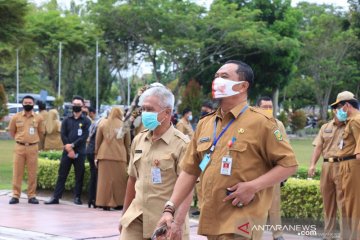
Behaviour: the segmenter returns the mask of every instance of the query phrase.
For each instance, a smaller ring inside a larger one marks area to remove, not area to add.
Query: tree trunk
[[[272,96],[273,106],[273,116],[276,118],[279,107],[278,106],[279,90],[278,86],[277,88],[273,90]]]

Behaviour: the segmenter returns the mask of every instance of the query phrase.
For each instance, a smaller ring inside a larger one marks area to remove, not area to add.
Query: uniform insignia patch
[[[210,137],[204,137],[200,139],[199,142],[201,143],[206,142],[210,142]]]
[[[276,138],[278,141],[282,141],[283,139],[283,137],[281,131],[277,129],[277,130],[274,131],[274,134]]]

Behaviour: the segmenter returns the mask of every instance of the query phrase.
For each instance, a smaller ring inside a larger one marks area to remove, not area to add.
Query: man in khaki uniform
[[[31,96],[25,96],[22,101],[24,111],[18,113],[13,116],[9,124],[9,132],[16,142],[14,153],[13,172],[13,195],[8,204],[18,204],[21,193],[21,188],[25,165],[27,166],[28,178],[28,203],[33,204],[37,204],[39,203],[36,197],[38,153],[38,145],[40,138],[44,133],[44,129],[43,120],[41,116],[33,112],[34,102],[34,98]]]
[[[343,224],[342,239],[360,239],[360,189],[359,187],[360,179],[360,119],[359,102],[354,96],[354,94],[348,91],[345,91],[338,94],[335,102],[330,106],[336,109],[336,115],[339,121],[345,122],[345,128],[339,144],[339,149],[336,154],[340,163],[340,167],[339,167],[341,187],[343,196],[342,201],[342,212]]]
[[[120,240],[139,240],[151,238],[157,222],[163,212],[163,208],[166,202],[170,197],[177,178],[180,172],[179,164],[185,152],[190,139],[171,125],[171,115],[174,102],[174,97],[172,93],[164,87],[152,87],[144,92],[140,98],[140,104],[142,108],[142,121],[145,128],[147,129],[136,135],[131,146],[129,167],[128,171],[129,177],[127,185],[123,214],[120,227],[121,235]],[[180,207],[168,232],[179,239],[189,239],[188,217],[187,217],[192,198],[191,190],[187,195],[186,199]]]
[[[190,109],[188,108],[186,108],[183,110],[182,117],[176,125],[176,129],[177,129],[186,135],[189,136],[190,140],[192,137],[194,132],[190,122],[192,121],[192,113]]]
[[[339,178],[339,160],[335,157],[338,150],[341,139],[345,126],[343,122],[341,122],[334,116],[334,119],[323,125],[313,143],[315,147],[308,172],[308,176],[311,177],[315,176],[316,164],[321,154],[324,159],[324,163],[322,165],[320,180],[320,190],[323,198],[324,218],[325,227],[324,228],[324,239],[332,239],[337,237],[335,231],[336,227],[337,209],[341,210],[341,196],[342,196]],[[334,108],[332,113],[336,114]]]
[[[281,190],[280,188],[281,184],[275,184],[274,186],[274,190],[273,194],[272,203],[268,213],[269,215],[269,224],[273,226],[272,231],[272,233],[274,240],[283,240],[283,231],[279,228],[276,226],[281,226]],[[273,105],[272,100],[270,97],[264,96],[259,98],[257,102],[257,106],[262,109],[270,115],[268,116],[273,116]],[[285,128],[282,122],[279,120],[275,118],[278,127],[282,134],[285,141],[289,141],[288,140]]]
[[[256,108],[248,107],[247,99],[249,87],[253,84],[253,73],[251,67],[240,61],[228,61],[217,71],[212,85],[213,89],[213,98],[220,98],[220,108],[215,112],[201,119],[181,164],[182,171],[177,181],[172,196],[164,210],[172,208],[175,213],[180,204],[191,191],[198,177],[201,176],[202,192],[202,203],[198,233],[206,236],[210,239],[262,239],[262,232],[259,226],[265,224],[273,193],[273,185],[278,184],[297,171],[297,163],[293,150],[288,142],[284,141],[281,133],[274,119]],[[157,226],[165,223],[170,226],[173,219],[172,215],[166,211]]]

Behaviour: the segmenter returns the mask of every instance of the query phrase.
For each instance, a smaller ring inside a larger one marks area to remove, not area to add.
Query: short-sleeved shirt
[[[229,233],[243,234],[239,228],[249,223],[258,224],[265,224],[268,210],[270,208],[273,189],[272,187],[262,190],[256,193],[253,201],[243,208],[234,207],[230,201],[222,202],[226,195],[226,189],[240,182],[245,182],[253,180],[259,177],[269,171],[276,165],[287,167],[297,166],[297,162],[293,151],[289,143],[283,139],[282,135],[276,124],[275,119],[266,115],[263,110],[251,107],[247,109],[239,116],[246,103],[238,105],[229,112],[223,116],[220,109],[213,113],[201,119],[187,150],[181,165],[182,170],[192,175],[199,176],[202,190],[202,202],[200,219],[198,233],[204,235],[219,235]],[[215,120],[217,120],[216,137],[233,118],[237,118],[228,128],[218,142],[211,156],[211,160],[203,172],[201,170],[199,166],[205,154],[209,152],[214,140],[214,136]],[[232,168],[230,176],[220,174],[222,158],[229,153],[232,160]],[[234,138],[236,139],[230,149],[227,147],[227,143]]]
[[[14,115],[11,119],[9,125],[9,131],[15,133],[15,138],[14,136],[15,141],[22,143],[31,143],[29,144],[38,143],[39,141],[41,136],[44,134],[45,130],[43,123],[43,119],[41,115],[32,112],[30,116],[27,117],[25,114],[25,110]],[[33,128],[33,130],[30,129]]]
[[[336,156],[337,151],[339,150],[339,146],[345,126],[346,125],[339,125],[341,126],[336,125],[335,121],[333,120],[332,120],[327,123],[323,125],[322,126],[318,134],[314,140],[312,144],[315,146],[321,145],[322,147],[322,155],[325,159]]]
[[[128,171],[129,176],[136,178],[135,189],[136,195],[129,207],[121,219],[122,226],[126,227],[139,216],[143,213],[143,238],[150,238],[155,228],[158,221],[161,218],[165,202],[170,199],[175,183],[180,172],[179,164],[185,152],[190,139],[172,126],[161,136],[159,140],[153,142],[151,139],[152,135],[152,131],[145,130],[137,135],[134,139],[131,147],[129,168]],[[161,183],[153,183],[152,172],[154,168],[160,169],[161,177]]]
[[[180,131],[186,135],[191,139],[194,133],[194,131],[190,123],[191,122],[186,122],[184,119],[180,119],[178,123],[176,124],[176,128]]]
[[[342,137],[343,145],[342,149],[340,149],[337,153],[339,157],[345,157],[360,154],[360,113],[356,113],[354,116],[350,117],[349,118],[346,123],[345,129]]]

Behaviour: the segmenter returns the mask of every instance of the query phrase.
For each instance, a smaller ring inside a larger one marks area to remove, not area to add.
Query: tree
[[[187,84],[181,99],[182,101],[180,105],[179,106],[178,112],[182,112],[185,108],[190,108],[194,116],[199,116],[202,103],[203,96],[200,84],[196,81],[197,80],[191,79]]]
[[[5,116],[6,116],[8,112],[7,105],[7,101],[4,86],[3,88],[3,84],[0,84],[0,120]]]

